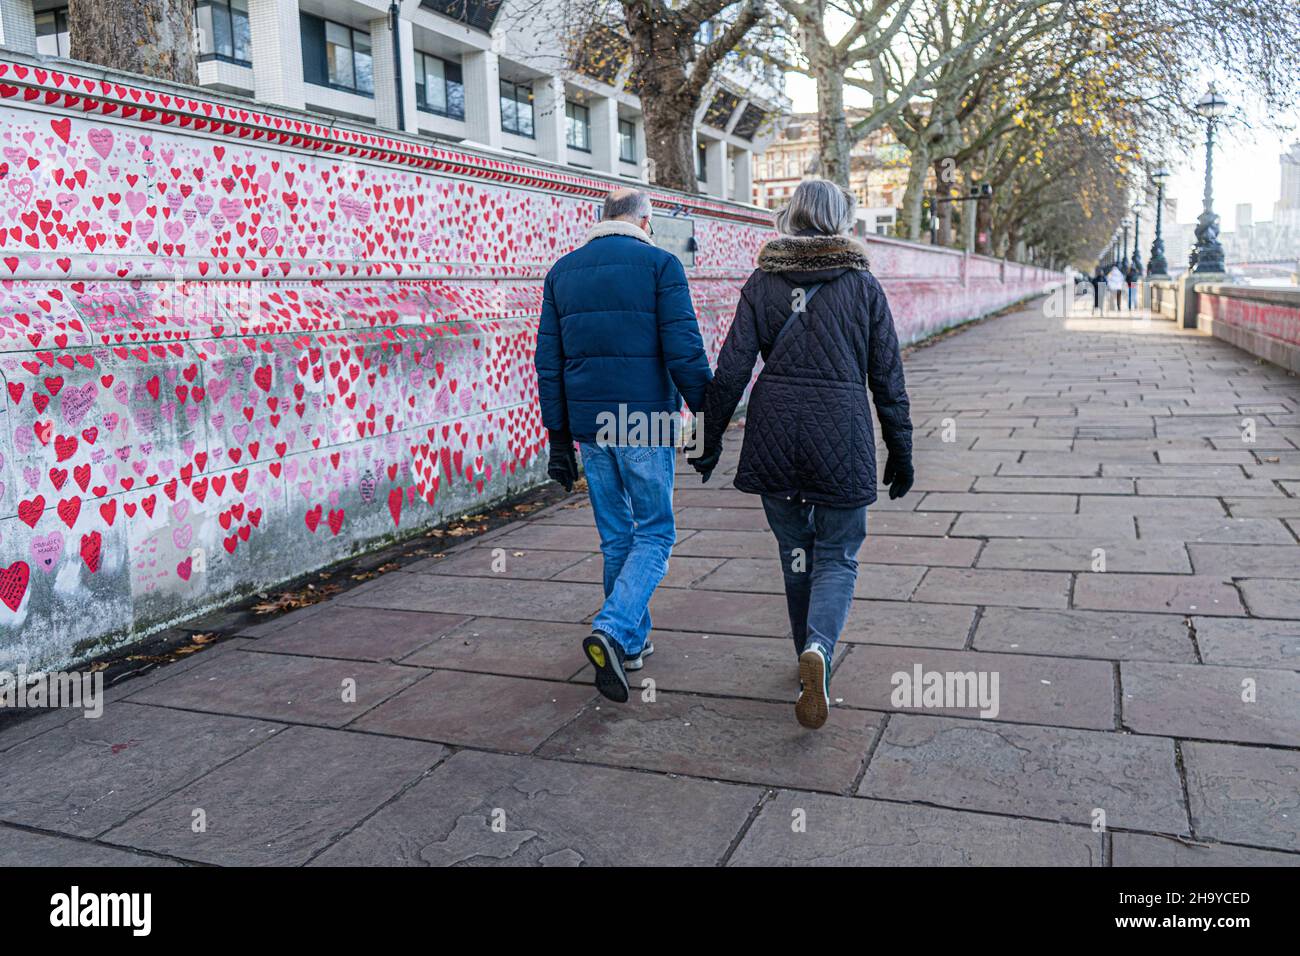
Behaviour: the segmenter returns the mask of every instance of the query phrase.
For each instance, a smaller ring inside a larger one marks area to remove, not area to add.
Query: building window
[[[707,182],[707,170],[706,147],[705,141],[701,140],[697,142],[697,179],[701,182]]]
[[[590,126],[589,109],[585,106],[569,101],[565,106],[566,118],[566,142],[569,147],[582,151],[590,152]]]
[[[251,36],[247,0],[197,0],[195,7],[195,22],[198,33],[200,60],[217,59],[244,65],[251,65]]]
[[[415,56],[416,86],[418,109],[455,119],[464,119],[464,90],[461,64],[418,52]]]
[[[62,7],[39,12],[35,16],[35,23],[37,39],[37,52],[43,55],[65,57],[69,55],[68,7]]]
[[[309,83],[345,90],[367,96],[374,96],[371,39],[368,33],[308,14],[300,13],[303,57],[304,80]]]
[[[622,162],[633,163],[637,162],[636,151],[636,127],[632,120],[620,119],[618,123],[619,141],[619,157]]]
[[[421,0],[421,6],[451,19],[468,25],[489,34],[502,4],[503,0]]]
[[[503,131],[530,138],[534,137],[534,125],[533,94],[531,85],[505,80],[500,80],[500,100],[501,126]]]

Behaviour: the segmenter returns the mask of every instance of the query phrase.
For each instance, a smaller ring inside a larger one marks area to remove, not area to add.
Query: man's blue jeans
[[[652,624],[647,604],[666,572],[676,533],[672,502],[676,448],[669,446],[613,446],[581,442],[580,451],[604,561],[603,579],[605,602],[591,626],[616,640],[629,657],[639,654],[647,640]]]
[[[866,507],[844,508],[806,504],[766,494],[762,500],[769,524],[778,542],[792,633],[796,654],[802,653],[810,642],[819,643],[829,662],[851,607],[858,569],[857,554],[866,536]]]

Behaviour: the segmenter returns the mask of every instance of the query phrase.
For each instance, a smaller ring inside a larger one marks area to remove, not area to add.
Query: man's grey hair
[[[826,235],[847,234],[852,230],[855,221],[856,201],[853,194],[831,181],[822,179],[811,179],[800,182],[789,203],[775,214],[776,228],[783,234],[794,235],[807,230]]]
[[[602,220],[622,219],[635,222],[652,216],[651,200],[647,193],[629,188],[614,190],[606,198],[602,214]]]

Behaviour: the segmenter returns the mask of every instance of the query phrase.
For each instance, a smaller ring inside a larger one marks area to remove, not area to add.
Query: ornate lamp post
[[[1168,264],[1165,257],[1162,233],[1163,190],[1165,184],[1171,175],[1170,171],[1163,165],[1150,175],[1157,188],[1155,231],[1155,237],[1152,243],[1148,268],[1148,275],[1152,277],[1166,277],[1168,272]]]
[[[1203,206],[1195,231],[1194,266],[1193,271],[1197,273],[1223,273],[1225,268],[1223,248],[1218,239],[1219,231],[1219,218],[1213,211],[1212,172],[1214,136],[1217,119],[1227,111],[1228,104],[1211,83],[1206,92],[1196,104],[1196,109],[1207,121],[1206,165]]]
[[[1140,279],[1144,274],[1143,266],[1140,256],[1140,220],[1141,212],[1145,207],[1145,202],[1140,199],[1132,207],[1134,218],[1134,243],[1131,263],[1137,270]]]
[[[1126,218],[1122,224],[1122,251],[1121,258],[1118,263],[1122,271],[1127,271],[1129,258],[1128,245],[1129,224]]]

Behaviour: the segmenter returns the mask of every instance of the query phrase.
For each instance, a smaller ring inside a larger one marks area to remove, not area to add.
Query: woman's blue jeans
[[[778,542],[788,608],[796,654],[802,653],[810,642],[819,643],[829,662],[851,608],[858,568],[857,554],[866,536],[866,506],[846,508],[807,504],[775,496],[764,495],[762,500],[769,524]]]

